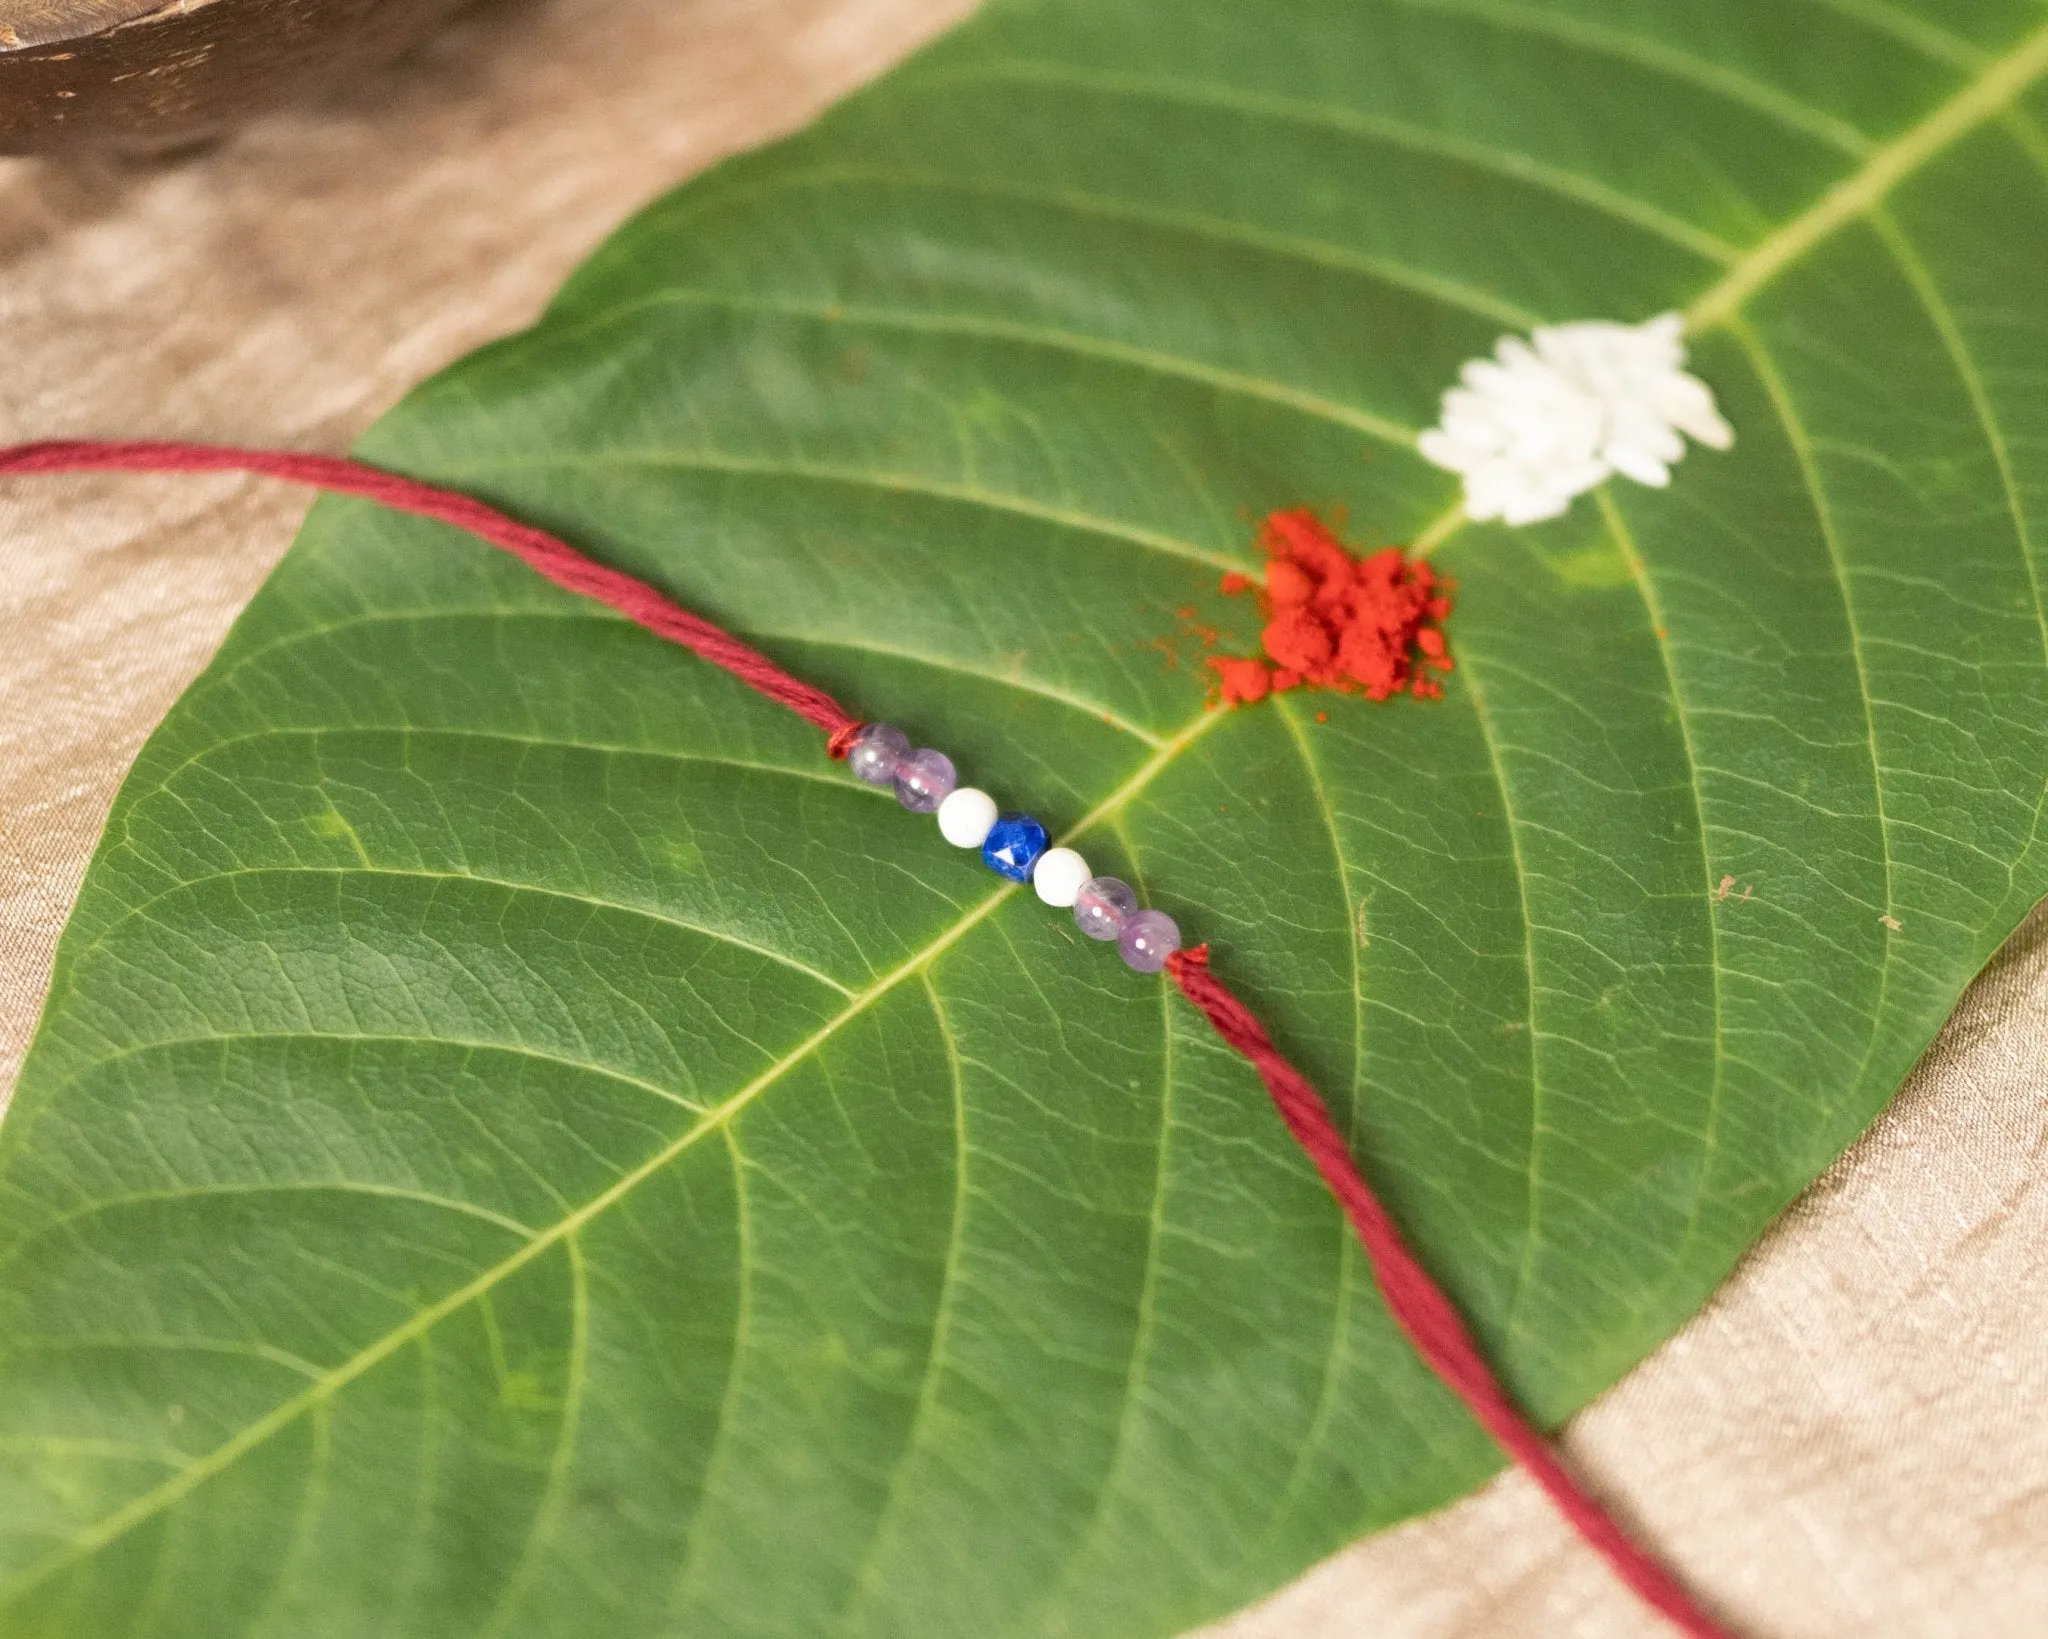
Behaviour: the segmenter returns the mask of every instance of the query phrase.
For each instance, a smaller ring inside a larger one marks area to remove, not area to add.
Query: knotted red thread
[[[1187,998],[1206,1015],[1220,1037],[1255,1066],[1287,1128],[1314,1165],[1356,1230],[1391,1314],[1430,1368],[1454,1391],[1497,1443],[1530,1473],[1572,1525],[1643,1600],[1695,1639],[1726,1639],[1725,1631],[1703,1614],[1673,1578],[1632,1542],[1606,1511],[1565,1471],[1540,1433],[1523,1416],[1487,1364],[1455,1306],[1423,1267],[1351,1157],[1349,1147],[1315,1088],[1279,1051],[1257,1019],[1209,968],[1207,944],[1169,956],[1167,970]]]
[[[1311,1083],[1282,1056],[1256,1018],[1209,969],[1207,945],[1170,956],[1168,973],[1227,1043],[1255,1066],[1288,1130],[1310,1159],[1357,1231],[1392,1315],[1430,1369],[1450,1387],[1503,1449],[1531,1473],[1571,1524],[1643,1600],[1694,1639],[1729,1638],[1566,1472],[1493,1374],[1453,1304],[1418,1260],[1354,1162],[1344,1139]],[[33,444],[0,451],[0,474],[123,471],[164,473],[242,471],[348,495],[458,527],[510,553],[559,586],[607,605],[637,624],[684,647],[827,732],[829,755],[842,758],[862,723],[830,696],[781,669],[764,655],[640,580],[597,562],[561,540],[466,495],[336,457],[186,443],[77,441]]]

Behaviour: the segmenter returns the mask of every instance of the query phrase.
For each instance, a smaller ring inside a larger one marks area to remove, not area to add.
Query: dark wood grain
[[[163,0],[18,0],[13,4],[0,5],[0,48],[45,45],[72,40],[164,10]]]
[[[19,153],[105,148],[147,151],[167,149],[211,137],[258,112],[339,86],[383,63],[428,33],[465,0],[156,0],[0,0],[0,152]]]

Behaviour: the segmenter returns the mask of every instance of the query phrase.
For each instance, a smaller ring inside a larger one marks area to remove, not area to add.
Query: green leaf
[[[1534,1412],[1561,1420],[1681,1324],[1766,1224],[1878,1110],[1975,970],[2043,890],[2048,678],[2036,537],[2048,499],[2048,145],[2037,126],[2048,31],[2033,0],[1049,0],[998,7],[804,135],[694,183],[632,224],[574,280],[544,323],[422,388],[366,441],[368,457],[480,491],[672,590],[878,717],[903,723],[1181,917],[1333,1098],[1372,1174]],[[703,666],[445,529],[329,502],[138,763],[85,888],[0,1153],[0,1629],[16,1635],[1164,1635],[1271,1588],[1347,1538],[1457,1496],[1497,1458],[1392,1330],[1351,1242],[1249,1074],[1184,1006],[824,760],[815,734]],[[1618,485],[1541,529],[1460,527],[1451,483],[1411,449],[1461,362],[1534,319],[1644,318],[1676,305],[1740,439],[1732,455],[1694,454],[1665,493]],[[1256,615],[1216,592],[1265,508],[1344,508],[1356,540],[1428,540],[1461,584],[1450,695],[1438,704],[1307,697],[1206,712],[1198,625],[1250,649]]]

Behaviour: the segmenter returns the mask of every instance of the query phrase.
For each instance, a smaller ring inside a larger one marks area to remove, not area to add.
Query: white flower
[[[1427,460],[1465,476],[1467,515],[1520,525],[1562,515],[1573,498],[1618,473],[1661,488],[1686,449],[1683,434],[1719,450],[1731,447],[1734,435],[1705,384],[1686,372],[1681,316],[1670,312],[1637,326],[1591,321],[1537,328],[1529,341],[1502,337],[1492,359],[1471,360],[1444,399],[1441,426],[1422,433],[1418,448]]]

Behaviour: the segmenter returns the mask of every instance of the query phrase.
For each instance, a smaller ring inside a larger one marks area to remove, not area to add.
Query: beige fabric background
[[[339,450],[412,382],[481,341],[530,320],[552,287],[628,210],[688,172],[796,124],[960,14],[967,0],[509,0],[342,107],[275,120],[214,151],[170,165],[0,163],[0,439],[73,434],[186,435]],[[1978,986],[1893,1111],[1763,1244],[1704,1315],[1569,1431],[1575,1461],[1747,1633],[1762,1639],[2048,1636],[2048,992],[2048,919],[2036,918]],[[299,495],[234,479],[15,482],[0,498],[0,1091],[10,1085],[41,1000],[52,951],[113,792],[137,749],[288,542],[305,503]],[[1206,1639],[1616,1639],[1660,1633],[1513,1476],[1449,1512],[1359,1545]]]

